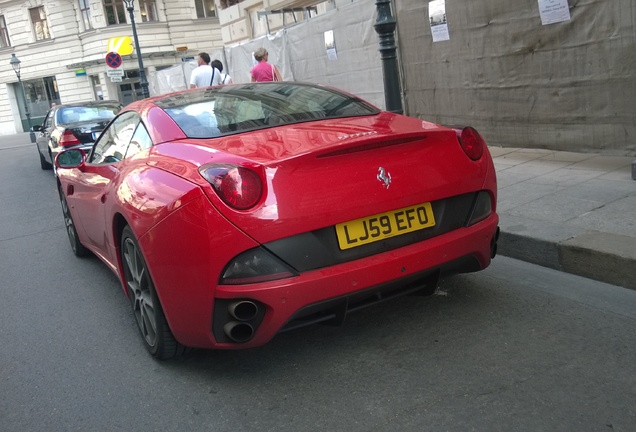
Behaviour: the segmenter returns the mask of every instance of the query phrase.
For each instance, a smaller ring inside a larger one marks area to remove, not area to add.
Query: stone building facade
[[[123,0],[0,0],[0,136],[28,130],[27,108],[33,125],[38,124],[52,104],[101,99],[116,99],[128,104],[142,96],[139,80],[139,64],[135,51],[122,56],[123,77],[112,79],[107,75],[109,68],[105,61],[106,54],[118,46],[123,54],[133,36],[131,20]],[[223,48],[217,7],[213,0],[136,0],[134,4],[135,21],[144,68],[149,79],[157,70],[177,64],[201,51],[212,52]],[[12,53],[20,60],[20,76],[24,90],[24,97],[16,74],[11,65]]]

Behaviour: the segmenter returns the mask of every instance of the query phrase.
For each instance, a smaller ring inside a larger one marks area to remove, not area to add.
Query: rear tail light
[[[81,144],[81,143],[71,130],[66,129],[62,135],[59,140],[59,145],[63,147],[64,147]]]
[[[462,148],[465,153],[470,159],[475,161],[480,159],[483,153],[485,142],[481,136],[474,128],[470,127],[464,127],[461,132],[457,131],[460,144]]]
[[[245,167],[225,164],[221,165],[204,165],[198,170],[201,174],[213,187],[218,195],[226,204],[235,209],[240,210],[246,210],[252,208],[260,201],[263,191],[263,183],[258,173],[251,169]]]

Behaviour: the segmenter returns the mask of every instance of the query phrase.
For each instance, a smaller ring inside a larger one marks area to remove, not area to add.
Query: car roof
[[[123,105],[119,101],[115,100],[100,100],[96,101],[75,102],[66,104],[60,104],[55,106],[56,109],[72,107],[85,107],[98,106],[109,105],[107,106],[114,105]]]

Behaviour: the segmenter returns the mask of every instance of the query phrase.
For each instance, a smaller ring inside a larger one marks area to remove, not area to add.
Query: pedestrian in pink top
[[[251,69],[251,82],[283,81],[281,75],[276,66],[268,63],[268,54],[267,50],[263,48],[259,48],[254,54],[255,60],[259,62],[259,63]]]

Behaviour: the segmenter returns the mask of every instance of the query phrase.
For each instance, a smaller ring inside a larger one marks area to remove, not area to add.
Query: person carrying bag
[[[251,69],[251,82],[263,82],[282,81],[282,77],[278,69],[275,65],[268,63],[268,54],[267,50],[263,48],[259,48],[254,54],[254,58],[259,63]]]

